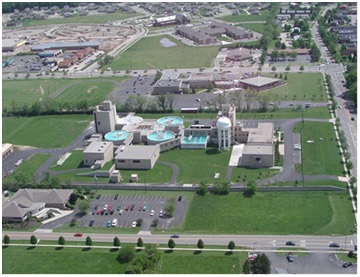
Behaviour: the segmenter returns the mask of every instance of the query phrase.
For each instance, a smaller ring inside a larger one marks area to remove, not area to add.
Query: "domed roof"
[[[216,124],[217,128],[221,130],[225,130],[231,127],[231,123],[230,119],[224,116],[220,118],[219,118]]]

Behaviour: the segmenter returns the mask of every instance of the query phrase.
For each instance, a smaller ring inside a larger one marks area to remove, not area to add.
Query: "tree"
[[[30,239],[30,243],[34,245],[37,244],[38,240],[37,239],[33,234]]]
[[[206,195],[207,191],[208,191],[208,187],[206,183],[202,181],[201,180],[199,188],[197,192],[197,194],[202,196]]]
[[[160,109],[161,108],[163,111],[164,113],[166,110],[166,99],[165,95],[159,95],[157,98],[157,103]]]
[[[299,71],[304,71],[304,66],[302,64],[299,69],[301,70]]]
[[[277,68],[275,67],[277,66],[272,66],[271,70],[275,72]]]
[[[279,49],[281,46],[281,41],[279,40],[277,40],[275,44],[275,48]]]
[[[230,183],[226,181],[220,183],[216,183],[213,187],[213,192],[214,194],[225,195],[229,194],[230,190]]]
[[[88,247],[89,245],[89,249],[91,247],[93,243],[91,238],[88,236],[87,235],[85,243]]]
[[[204,242],[200,239],[199,238],[197,245],[197,246],[199,249],[203,249],[204,247]]]
[[[143,241],[139,236],[137,243],[137,247],[143,247]]]
[[[148,260],[149,260],[155,265],[157,265],[159,262],[161,258],[161,254],[159,250],[157,249],[155,245],[151,244],[147,246],[145,250],[145,254]]]
[[[290,71],[291,67],[290,69],[290,65],[287,65],[285,69],[286,71]]]
[[[261,254],[257,256],[251,264],[251,270],[252,274],[270,274],[271,270],[271,263],[268,257],[264,254]]]
[[[114,247],[120,247],[121,243],[118,237],[114,237],[113,244]]]
[[[89,209],[90,207],[89,201],[83,201],[79,204],[79,208],[82,215],[85,215]]]
[[[256,185],[255,181],[249,181],[247,184],[243,193],[244,197],[253,197],[251,196],[255,195],[256,189]]]
[[[58,244],[63,246],[64,244],[65,246],[65,240],[63,236],[60,236],[58,240]]]
[[[168,247],[171,249],[175,248],[175,241],[173,239],[169,239],[168,243]]]
[[[69,198],[69,202],[71,205],[75,205],[77,199],[77,195],[75,193],[71,193],[70,197]]]
[[[246,260],[243,265],[243,273],[246,274],[251,274],[251,263],[249,259],[246,259]]]
[[[272,61],[274,61],[278,60],[279,56],[279,52],[277,51],[272,51],[270,55]]]
[[[281,45],[281,49],[286,49],[286,44],[283,42]]]
[[[123,247],[122,247],[119,252],[119,255],[117,256],[117,260],[122,263],[126,263],[131,261],[135,256],[135,250],[132,246],[128,245],[127,245]]]
[[[233,250],[235,247],[235,243],[232,241],[230,241],[228,245],[228,249],[232,251],[233,251]]]
[[[5,245],[9,244],[10,242],[10,237],[7,235],[5,235],[3,241]]]
[[[165,204],[164,209],[166,213],[167,214],[171,217],[173,217],[176,207],[176,201],[175,197],[170,197],[167,203]]]

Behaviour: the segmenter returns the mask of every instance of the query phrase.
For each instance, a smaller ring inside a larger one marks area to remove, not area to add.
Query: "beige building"
[[[152,169],[160,155],[160,145],[128,145],[126,146],[120,146],[116,152],[115,161],[115,165],[117,169]]]
[[[108,141],[94,141],[90,143],[90,145],[84,150],[83,155],[83,161],[85,166],[88,166],[96,168],[95,169],[101,168],[105,165],[104,164],[112,160],[113,156],[114,146],[113,148],[113,143]]]
[[[106,134],[106,133],[114,131],[117,117],[116,112],[116,108],[115,104],[112,104],[111,101],[105,101],[100,105],[96,106],[96,110],[94,112],[94,120],[96,131],[97,133]]]
[[[245,145],[242,153],[242,157],[239,160],[239,165],[241,166],[245,166],[253,168],[266,167],[272,167],[274,164],[273,146],[272,144],[266,145],[255,145],[250,144],[246,145]]]
[[[2,144],[2,159],[4,159],[10,155],[14,150],[13,145],[8,143],[4,143],[6,144]]]

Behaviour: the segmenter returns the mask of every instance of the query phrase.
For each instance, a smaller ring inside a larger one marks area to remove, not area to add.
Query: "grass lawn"
[[[30,157],[30,158],[22,163],[16,170],[16,174],[20,173],[20,172],[24,174],[27,181],[30,182],[32,181],[37,169],[52,156],[49,154],[35,154],[31,156]],[[3,180],[3,184],[11,184],[15,182],[14,174],[4,179]]]
[[[60,147],[64,147],[70,144],[86,127],[92,121],[92,115],[62,115],[60,116],[48,116],[26,117],[13,117],[3,118],[2,127],[3,135],[2,133],[3,142],[11,143],[17,145],[24,145],[45,148]]]
[[[22,27],[39,26],[44,26],[56,24],[71,24],[69,23],[82,24],[90,23],[93,24],[103,24],[108,22],[109,21],[116,21],[125,19],[138,16],[139,16],[143,15],[139,13],[126,14],[117,12],[116,13],[102,14],[98,15],[76,16],[75,16],[68,18],[49,19],[45,20],[32,20],[22,21]]]
[[[265,26],[267,26],[263,23],[243,23],[238,25],[241,27],[246,28],[250,30],[258,33],[263,34]]]
[[[56,97],[56,100],[62,102],[79,102],[85,99],[89,103],[95,103],[97,104],[102,102],[107,96],[115,87],[115,83],[104,80],[88,80],[84,82],[77,83],[70,87],[64,90],[60,95]]]
[[[194,68],[207,67],[211,66],[213,60],[218,52],[219,47],[194,47],[188,46],[181,42],[176,40],[170,36],[165,35],[161,36],[147,37],[143,38],[130,48],[118,57],[110,64],[105,66],[114,69],[151,69],[156,68],[160,69],[173,68]],[[165,48],[160,45],[160,39],[166,38],[176,43],[177,46]]]
[[[290,234],[323,235],[338,234],[342,235],[349,234],[349,231],[355,222],[347,192],[265,192],[267,193],[257,192],[253,198],[244,198],[242,193],[231,193],[226,196],[217,196],[212,194],[208,194],[204,197],[195,195],[188,213],[184,231],[186,233],[207,233],[218,234],[222,233],[231,234],[272,234],[285,235]]]
[[[111,249],[103,249],[93,248],[89,250],[86,248],[74,248],[42,247],[14,246],[9,246],[2,249],[3,258],[3,274],[42,274],[123,274],[130,263],[120,263],[115,260],[119,252]],[[167,252],[161,249],[161,267],[157,274],[237,274],[242,273],[242,266],[247,257],[245,253],[234,253],[229,255],[224,252],[210,252],[204,251],[200,253],[189,251],[179,251]]]
[[[327,101],[323,78],[321,73],[287,73],[286,85],[269,90],[262,93],[267,93],[271,99],[276,99],[288,101],[294,100],[295,101],[305,100],[315,102],[325,102]],[[271,74],[262,74],[265,76],[274,77],[275,73]],[[283,77],[284,79],[284,72]],[[279,78],[279,72],[278,75]]]
[[[70,79],[66,78],[54,79],[15,80],[10,81],[6,80],[2,82],[2,101],[3,109],[13,110],[13,106],[17,107],[21,107],[26,103],[30,105],[35,102],[40,101],[49,96],[50,96],[63,87],[67,86],[67,89],[60,94],[56,99],[65,102],[78,102],[83,99],[90,101],[97,100],[101,102],[114,88],[113,82],[119,82],[128,77],[118,77],[114,78],[94,78],[90,80],[88,79]]]
[[[235,167],[237,168],[233,168],[232,174],[231,181],[235,183],[243,183],[245,177],[245,182],[247,182],[251,180],[255,180],[253,181],[264,179],[268,179],[278,174],[279,170],[263,168],[258,169],[254,169],[241,167]]]
[[[208,183],[220,182],[225,180],[227,167],[231,153],[231,151],[220,151],[219,153],[217,148],[208,148],[206,149],[177,149],[162,153],[159,160],[174,163],[179,167],[179,175],[177,179],[177,183],[185,183],[198,184],[202,181]],[[214,178],[215,173],[220,173],[219,179]]]
[[[333,129],[333,125],[331,123],[313,122],[305,121],[304,128],[302,131],[302,148],[303,154],[304,174],[317,175],[325,174],[343,176],[344,172],[341,157],[337,143],[335,133]],[[300,132],[302,126],[301,122],[296,125],[294,132]],[[301,164],[295,167],[297,171],[301,173]],[[306,141],[314,141],[313,143],[309,143]],[[320,140],[321,137],[324,140]]]
[[[262,11],[260,15],[251,15],[245,14],[233,15],[229,15],[222,17],[218,17],[217,19],[232,23],[237,22],[242,22],[261,21],[266,21],[267,15],[268,17],[268,12],[266,11]]]

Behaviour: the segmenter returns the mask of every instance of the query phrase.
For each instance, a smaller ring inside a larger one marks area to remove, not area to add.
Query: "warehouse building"
[[[12,39],[2,39],[2,52],[12,52],[14,51],[20,47],[26,44],[26,40]]]
[[[154,27],[158,27],[172,25],[180,25],[189,24],[190,22],[186,15],[182,14],[174,14],[176,15],[172,15],[164,17],[156,18],[153,24]]]
[[[85,166],[89,166],[93,168],[94,169],[102,168],[107,162],[111,161],[113,157],[114,147],[112,142],[108,141],[104,141],[98,140],[100,141],[95,141],[91,142],[88,146],[83,152],[83,161]]]
[[[143,170],[152,169],[160,155],[160,145],[128,145],[124,146],[120,146],[116,152],[115,159],[115,164],[116,168],[121,169],[139,169]]]
[[[41,44],[37,44],[32,46],[31,51],[40,52],[40,51],[51,50],[59,49],[74,50],[84,49],[88,47],[90,47],[94,49],[99,49],[100,43],[99,41],[93,40],[95,41],[81,42],[54,42]]]

